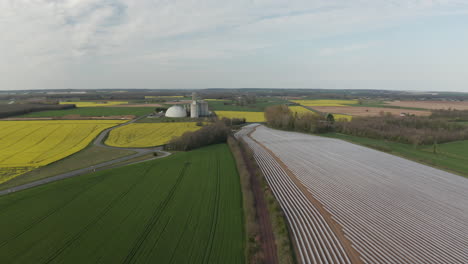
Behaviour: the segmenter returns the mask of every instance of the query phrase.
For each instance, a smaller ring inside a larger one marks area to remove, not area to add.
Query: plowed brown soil
[[[437,109],[447,109],[452,108],[450,109],[464,110],[468,110],[468,101],[457,102],[443,101],[391,101],[385,103],[392,106],[409,107],[420,108],[436,110]]]
[[[428,116],[432,113],[429,111],[415,110],[399,109],[395,108],[373,107],[365,107],[343,106],[313,106],[308,108],[310,108],[317,111],[326,113],[339,114],[343,114],[355,116],[378,116],[382,113],[387,114],[385,113],[390,113],[393,115],[398,116],[402,113],[410,114],[418,116]]]

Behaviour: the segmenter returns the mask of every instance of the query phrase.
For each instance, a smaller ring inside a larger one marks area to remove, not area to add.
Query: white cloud
[[[286,45],[298,41],[309,40],[382,28],[420,17],[464,13],[468,11],[467,1],[455,0],[357,0],[353,1],[339,0],[246,0],[230,1],[208,0],[68,0],[1,0],[0,5],[0,73],[0,89],[19,88],[43,88],[41,82],[45,76],[53,75],[58,69],[64,81],[52,85],[63,85],[70,74],[68,82],[76,85],[82,77],[77,66],[87,67],[91,63],[103,63],[112,68],[112,62],[129,62],[129,68],[146,63],[176,64],[186,61],[225,59],[252,54],[259,50]],[[329,55],[365,48],[367,44],[356,43],[349,46],[324,48],[318,54]],[[15,81],[26,74],[29,78]],[[110,81],[105,85],[111,88],[114,84]],[[73,67],[74,73],[68,72],[68,67]]]

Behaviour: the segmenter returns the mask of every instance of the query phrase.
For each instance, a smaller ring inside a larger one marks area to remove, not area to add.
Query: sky
[[[203,0],[0,0],[0,90],[39,89],[166,88],[292,88],[367,89],[459,91],[468,92],[468,0],[237,0],[233,1]]]

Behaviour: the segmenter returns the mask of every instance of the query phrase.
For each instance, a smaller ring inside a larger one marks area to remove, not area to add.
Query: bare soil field
[[[413,114],[417,116],[428,116],[432,113],[430,111],[412,110],[403,109],[372,107],[365,107],[343,106],[314,106],[310,108],[320,112],[338,114],[343,114],[355,116],[379,116],[382,112],[386,113],[390,113],[397,116],[402,113]]]
[[[160,107],[163,105],[159,104],[123,104],[121,105],[115,105],[103,106],[106,107]]]
[[[464,110],[468,110],[468,101],[459,102],[441,101],[391,101],[385,103],[392,106],[409,107],[431,109],[435,110],[436,109],[447,109],[452,108],[450,109]]]
[[[193,101],[189,100],[181,100],[179,101],[170,101],[163,103],[166,104],[170,105],[183,104],[189,104]]]

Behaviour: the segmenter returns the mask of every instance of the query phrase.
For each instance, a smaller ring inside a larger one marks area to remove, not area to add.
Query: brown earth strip
[[[242,157],[242,162],[246,169],[249,175],[249,183],[252,195],[253,195],[253,209],[255,210],[256,222],[259,235],[256,239],[260,242],[261,252],[260,256],[256,256],[255,259],[250,261],[275,264],[279,263],[276,245],[271,221],[261,185],[258,180],[256,173],[257,172],[252,160],[248,156],[245,147],[242,142],[236,141],[237,147]],[[256,258],[262,258],[261,261]]]
[[[301,191],[315,207],[320,213],[324,218],[340,242],[344,249],[348,257],[353,264],[362,264],[363,262],[360,257],[360,255],[352,246],[352,242],[344,235],[343,227],[334,220],[332,215],[328,212],[318,200],[313,197],[313,196],[301,182],[277,156],[270,150],[262,144],[250,136],[255,130],[248,134],[248,136],[267,151],[278,163],[281,166],[291,179]]]
[[[468,110],[468,101],[414,101],[386,101],[385,104],[393,106],[407,107],[411,107],[429,109],[451,109],[464,110]]]
[[[398,116],[402,113],[411,114],[418,116],[428,116],[432,113],[429,111],[416,110],[400,109],[395,108],[375,107],[368,107],[346,106],[310,106],[309,108],[319,112],[337,114],[342,114],[356,116],[378,116],[384,113],[384,114],[389,113],[393,115]]]
[[[103,107],[120,107],[118,108],[125,107],[160,107],[163,105],[159,104],[124,104],[120,105],[108,105]]]

